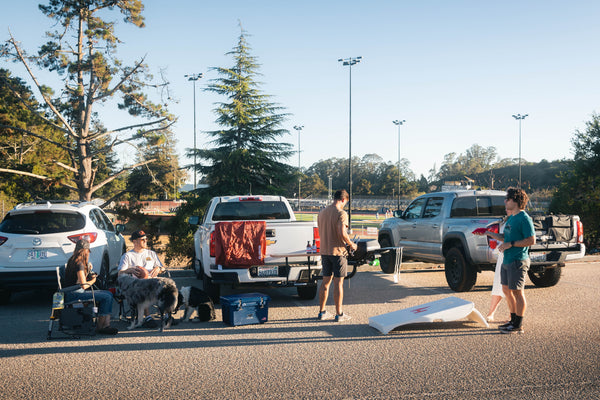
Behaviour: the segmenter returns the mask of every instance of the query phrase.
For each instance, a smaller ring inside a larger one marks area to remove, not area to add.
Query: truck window
[[[213,221],[249,220],[259,220],[290,219],[290,215],[287,208],[283,202],[279,201],[238,201],[234,202],[223,202],[216,205],[213,215]]]
[[[433,218],[439,215],[440,214],[444,198],[442,197],[430,197],[428,200],[427,204],[423,213],[423,218]]]
[[[451,217],[469,217],[492,216],[500,217],[505,215],[504,198],[503,196],[469,196],[467,197],[459,197],[454,200],[451,211]]]
[[[421,198],[423,199],[418,199],[412,202],[407,208],[403,216],[406,219],[414,219],[421,218],[423,208],[427,200],[427,198]]]

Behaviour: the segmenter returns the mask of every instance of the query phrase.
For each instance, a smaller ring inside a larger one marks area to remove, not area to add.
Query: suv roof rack
[[[18,209],[30,206],[39,205],[47,205],[48,209],[53,204],[68,204],[80,206],[90,203],[86,201],[74,200],[36,200],[29,202],[21,203],[14,207]]]

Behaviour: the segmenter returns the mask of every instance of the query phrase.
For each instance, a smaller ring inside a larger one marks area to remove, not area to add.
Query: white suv
[[[67,261],[72,254],[78,240],[85,237],[90,241],[90,260],[94,270],[98,275],[98,285],[105,288],[112,275],[116,274],[120,258],[126,249],[125,241],[121,233],[123,226],[117,224],[117,230],[103,211],[91,202],[63,201],[39,201],[34,203],[23,203],[8,212],[0,225],[0,303],[7,303],[12,291],[39,288],[57,288],[56,267],[63,269]]]

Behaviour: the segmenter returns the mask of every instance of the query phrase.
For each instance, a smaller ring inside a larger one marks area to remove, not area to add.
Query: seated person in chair
[[[154,251],[147,248],[147,238],[143,229],[132,233],[131,238],[134,248],[122,255],[120,262],[118,275],[129,274],[140,279],[153,278],[157,277],[165,268]],[[152,318],[147,308],[145,312],[146,317],[143,326],[149,328],[154,328],[158,325]]]
[[[89,262],[90,246],[89,240],[81,239],[76,244],[73,254],[67,263],[63,284],[64,288],[71,286],[80,285],[79,289],[65,292],[65,300],[68,302],[79,300],[85,301],[94,299],[98,305],[98,316],[96,326],[96,333],[114,335],[118,333],[118,329],[110,326],[113,296],[110,292],[102,290],[93,291],[88,289],[96,282],[96,275],[92,270],[92,266]]]

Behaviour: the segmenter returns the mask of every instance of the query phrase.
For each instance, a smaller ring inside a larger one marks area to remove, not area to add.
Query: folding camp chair
[[[58,322],[58,331],[73,339],[78,339],[81,335],[92,336],[96,334],[96,320],[98,309],[95,302],[94,292],[92,287],[92,300],[77,300],[69,302],[64,301],[66,293],[79,289],[82,286],[76,285],[62,288],[60,272],[60,268],[56,268],[59,289],[53,296],[53,302],[48,331],[47,340],[53,339],[52,335],[56,319]]]

